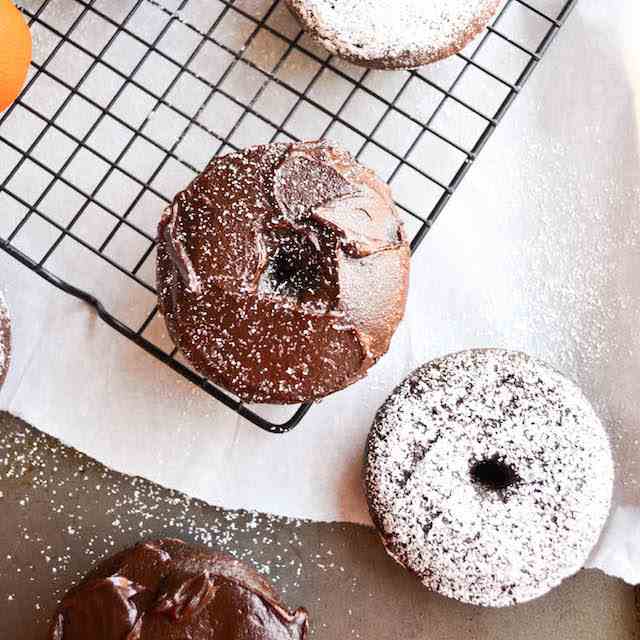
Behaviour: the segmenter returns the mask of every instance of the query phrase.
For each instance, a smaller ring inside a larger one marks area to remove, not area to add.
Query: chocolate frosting
[[[321,398],[358,380],[388,349],[391,338],[404,313],[408,284],[410,250],[388,187],[370,171],[357,164],[347,152],[322,142],[258,146],[213,160],[209,167],[176,197],[159,224],[158,281],[160,307],[173,340],[200,373],[249,402],[292,403]]]
[[[307,614],[302,608],[291,613],[284,606],[270,584],[249,567],[232,557],[195,548],[177,540],[161,540],[140,544],[115,556],[102,564],[64,598],[51,624],[49,640],[202,640],[305,640],[308,632]]]

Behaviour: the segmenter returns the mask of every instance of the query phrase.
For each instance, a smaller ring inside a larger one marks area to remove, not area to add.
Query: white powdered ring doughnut
[[[433,62],[454,54],[464,48],[487,24],[498,8],[499,0],[287,0],[288,6],[311,36],[331,52],[360,65],[376,68],[410,68]]]
[[[507,606],[539,597],[581,568],[597,541],[609,513],[614,473],[609,441],[600,420],[578,387],[551,367],[522,353],[494,350],[470,350],[435,360],[414,371],[396,390],[379,411],[369,437],[365,484],[371,513],[389,553],[433,590],[466,603],[488,606]]]

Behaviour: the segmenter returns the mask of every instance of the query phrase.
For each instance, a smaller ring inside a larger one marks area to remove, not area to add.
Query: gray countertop
[[[210,545],[231,553],[253,564],[272,579],[291,606],[306,605],[312,616],[312,637],[324,639],[351,638],[386,640],[390,638],[451,640],[488,638],[494,640],[638,640],[638,612],[634,589],[599,572],[584,571],[544,598],[512,609],[498,610],[474,608],[431,594],[387,557],[373,530],[350,524],[311,523],[240,511],[226,511],[195,500],[142,479],[119,474],[7,414],[0,414],[0,550],[1,595],[0,600],[0,637],[15,640],[40,640],[46,633],[47,619],[59,596],[99,558],[145,538],[171,536]]]

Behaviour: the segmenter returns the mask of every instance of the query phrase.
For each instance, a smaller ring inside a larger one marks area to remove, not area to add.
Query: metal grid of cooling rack
[[[357,68],[327,54],[302,33],[281,0],[21,0],[34,36],[34,59],[26,87],[17,102],[0,117],[0,247],[55,286],[91,304],[106,323],[256,425],[275,434],[295,428],[310,407],[302,404],[284,422],[271,421],[197,374],[171,345],[155,305],[155,227],[161,210],[215,155],[257,143],[327,137],[344,145],[391,184],[415,251],[567,18],[576,0],[506,0],[492,25],[463,52],[437,64],[410,71],[381,72]]]

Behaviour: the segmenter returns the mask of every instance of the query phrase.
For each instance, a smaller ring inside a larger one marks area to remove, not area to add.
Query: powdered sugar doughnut
[[[410,68],[433,62],[452,55],[465,47],[487,24],[498,8],[499,0],[287,0],[288,6],[307,32],[331,52],[360,65],[376,68]]]
[[[414,371],[394,392],[377,414],[368,442],[366,487],[371,514],[391,556],[418,576],[427,587],[442,594],[469,603],[488,606],[505,606],[539,597],[581,568],[598,539],[609,512],[614,475],[611,451],[605,430],[586,398],[573,383],[547,365],[524,354],[499,350],[470,350],[435,360]]]
[[[309,635],[308,615],[304,609],[289,610],[271,584],[251,567],[231,556],[186,544],[176,539],[162,539],[140,543],[105,560],[64,597],[53,617],[47,640],[305,640]]]

